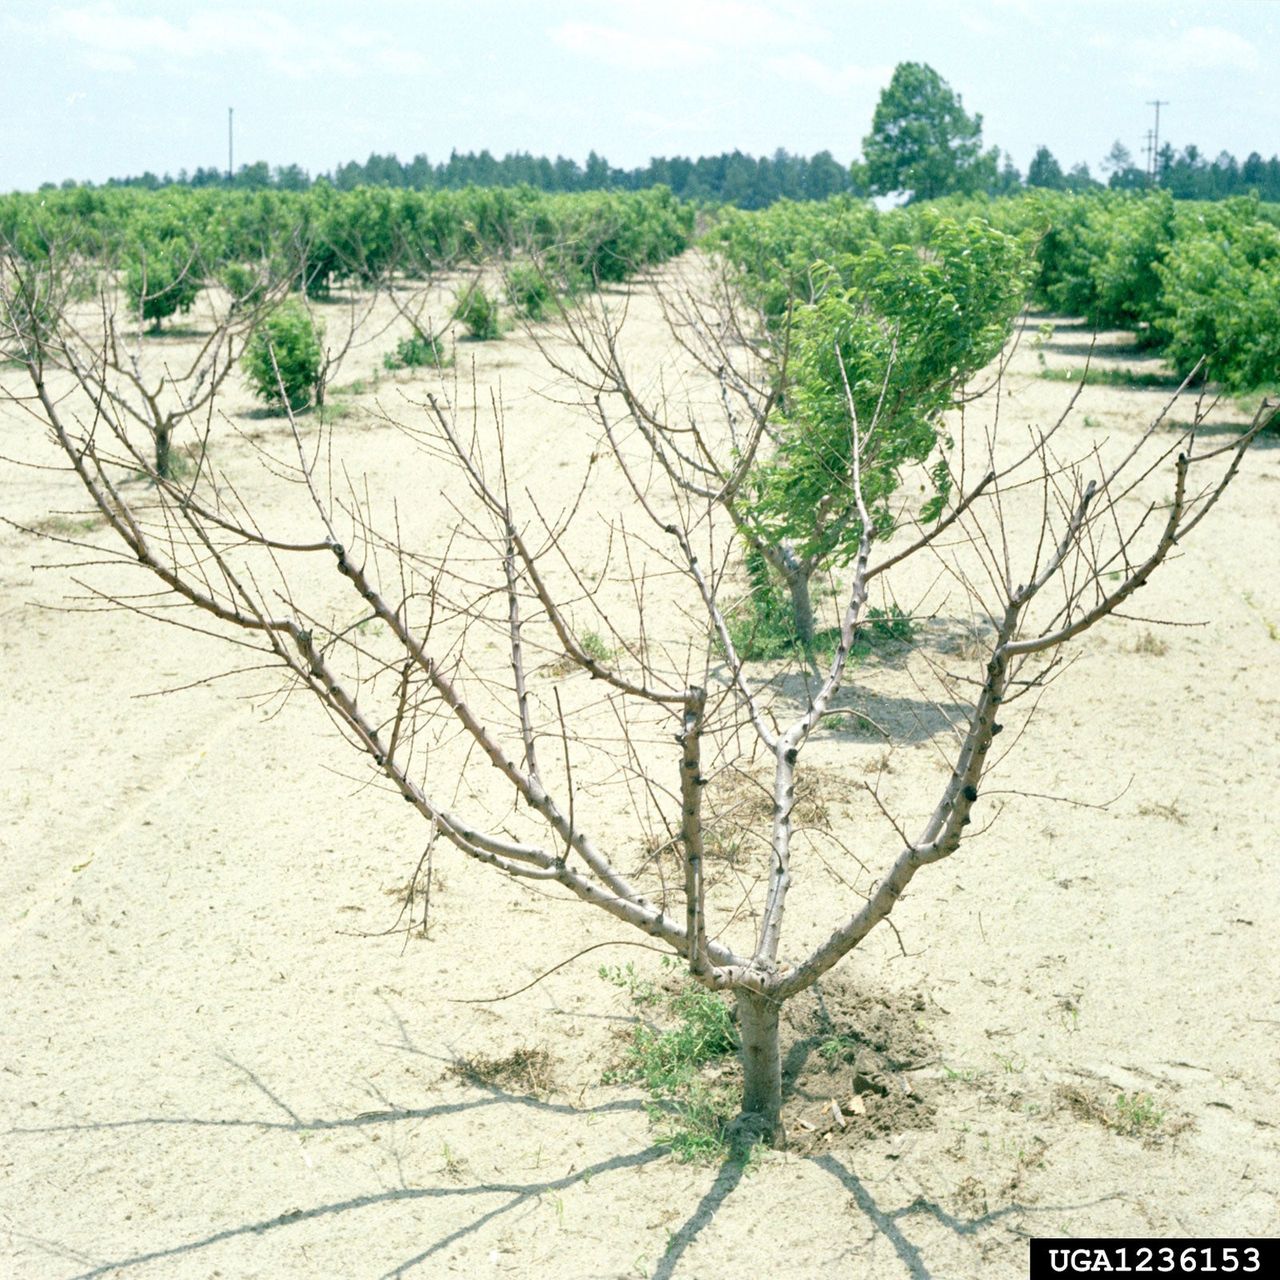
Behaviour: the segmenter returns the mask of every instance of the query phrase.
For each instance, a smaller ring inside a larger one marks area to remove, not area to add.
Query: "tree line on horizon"
[[[855,197],[906,194],[914,201],[956,194],[1001,196],[1029,188],[1070,191],[1163,189],[1177,199],[1215,200],[1251,194],[1268,201],[1280,201],[1280,155],[1266,160],[1255,150],[1242,162],[1224,150],[1211,160],[1192,143],[1178,152],[1167,142],[1155,156],[1154,174],[1136,164],[1129,150],[1118,139],[1100,165],[1107,182],[1095,178],[1085,162],[1065,170],[1047,146],[1040,145],[1023,176],[1006,151],[982,146],[982,115],[966,113],[960,95],[928,64],[901,63],[881,95],[863,145],[864,157],[845,167],[826,149],[808,158],[779,148],[770,156],[755,157],[738,150],[711,156],[652,158],[645,167],[617,168],[593,150],[582,165],[573,159],[514,152],[497,159],[489,150],[451,153],[447,161],[433,162],[423,153],[404,163],[394,154],[371,154],[364,163],[352,160],[314,178],[298,164],[272,167],[265,160],[241,166],[233,175],[214,167],[109,179],[103,186],[154,189],[170,186],[302,191],[321,183],[346,191],[365,186],[424,191],[526,186],[543,192],[637,191],[665,185],[681,200],[762,209],[781,199],[810,202],[845,193]],[[60,184],[63,189],[94,185],[69,179]]]

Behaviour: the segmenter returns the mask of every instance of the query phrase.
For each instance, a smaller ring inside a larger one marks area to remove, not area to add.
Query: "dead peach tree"
[[[113,535],[119,560],[159,581],[162,597],[129,596],[130,608],[190,608],[193,623],[258,652],[316,700],[387,787],[416,809],[434,839],[516,881],[577,899],[678,955],[694,980],[735,999],[743,1070],[743,1130],[781,1138],[780,1011],[886,921],[920,869],[955,854],[970,827],[1002,728],[1038,695],[1071,641],[1123,608],[1221,498],[1272,406],[1230,443],[1204,445],[1196,429],[1167,427],[1167,411],[1126,444],[1067,457],[1063,422],[1006,440],[998,415],[958,429],[950,500],[931,522],[904,519],[883,543],[867,510],[860,464],[881,423],[861,420],[850,396],[850,494],[861,535],[841,588],[838,637],[820,678],[797,685],[739,657],[727,616],[739,591],[733,524],[722,504],[749,446],[714,371],[682,422],[649,414],[604,382],[578,418],[564,408],[564,432],[584,445],[575,471],[550,473],[516,446],[500,402],[463,387],[472,407],[438,393],[399,413],[399,447],[427,455],[414,486],[379,498],[344,474],[339,439],[323,422],[293,418],[281,450],[208,467],[180,485],[160,473],[136,418],[81,365],[67,364],[52,379],[44,355],[60,338],[38,325],[10,344],[26,365],[24,388],[8,394],[46,428]],[[866,803],[819,851],[795,815],[809,747],[843,686],[870,599],[926,568],[987,621],[986,640],[969,676],[952,677],[951,766],[920,829],[911,832],[859,770],[848,769],[840,788]],[[759,788],[756,866],[722,849],[707,798],[727,775]],[[783,945],[789,904],[811,940],[795,953]],[[840,887],[792,900],[796,883],[822,881],[826,867]],[[239,467],[266,462],[250,508]],[[121,486],[123,474],[142,470],[151,486]],[[762,418],[749,433],[767,440]]]

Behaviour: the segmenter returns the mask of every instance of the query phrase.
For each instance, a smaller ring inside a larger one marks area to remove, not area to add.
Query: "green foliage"
[[[694,209],[660,187],[636,193],[600,192],[548,195],[527,187],[427,191],[362,188],[339,190],[322,180],[307,190],[229,190],[219,187],[144,189],[83,189],[0,196],[0,238],[21,256],[38,259],[53,247],[80,260],[148,264],[148,293],[170,298],[169,286],[190,262],[196,267],[190,278],[218,277],[226,264],[266,263],[272,278],[288,278],[313,297],[325,297],[339,284],[367,285],[394,270],[420,276],[465,262],[480,262],[516,247],[531,254],[561,253],[564,270],[586,280],[621,280],[633,271],[660,263],[692,242]]]
[[[502,330],[499,304],[478,283],[469,288],[459,302],[453,317],[465,327],[470,337],[477,341],[495,340],[501,336]]]
[[[1209,375],[1233,392],[1276,384],[1280,356],[1280,230],[1273,212],[1253,198],[1239,197],[1212,204],[1177,204],[1164,192],[1141,194],[1109,192],[1080,196],[1047,192],[1003,206],[1004,223],[1040,231],[1036,300],[1058,311],[1082,316],[1095,326],[1133,328],[1142,342],[1163,353],[1175,372],[1185,376],[1202,356],[1209,358]]]
[[[626,990],[634,1003],[654,1011],[669,1025],[664,1028],[643,1024],[637,1026],[618,1066],[605,1074],[606,1083],[640,1083],[655,1101],[649,1112],[658,1127],[658,1138],[681,1160],[715,1160],[728,1153],[727,1127],[736,1112],[738,1099],[732,1090],[705,1079],[702,1073],[709,1065],[736,1054],[738,1039],[730,1009],[723,997],[687,980],[670,990],[639,977],[630,963],[624,968],[602,968],[599,976]]]
[[[231,297],[233,307],[252,307],[261,302],[266,295],[266,281],[262,271],[246,264],[237,262],[225,264],[218,273],[219,282]]]
[[[438,368],[448,368],[453,362],[453,353],[446,350],[435,336],[415,332],[408,337],[398,340],[394,350],[383,356],[383,366],[388,370],[425,367]]]
[[[571,286],[578,279],[593,285],[622,282],[634,273],[659,264],[683,250],[692,241],[693,209],[678,202],[668,189],[660,186],[624,197],[615,193],[597,193],[589,197],[575,197],[573,205],[550,205],[549,214],[561,214],[558,235],[548,235],[539,228],[538,240],[549,246],[549,261]]]
[[[734,648],[740,659],[754,661],[769,661],[800,654],[803,647],[796,628],[794,614],[783,588],[757,549],[749,547],[744,556],[750,587],[748,596],[727,614],[726,621]],[[885,610],[873,605],[867,609],[856,633],[851,653],[854,659],[864,659],[874,652],[910,643],[916,634],[913,620],[894,603]],[[829,658],[839,642],[840,631],[837,626],[818,631],[814,638],[814,653],[821,658]]]
[[[1066,178],[1058,162],[1046,146],[1041,145],[1037,150],[1028,168],[1026,183],[1027,187],[1038,187],[1057,190],[1066,189]]]
[[[1030,268],[1024,243],[975,218],[962,223],[934,216],[923,230],[920,243],[885,247],[878,242],[828,268],[826,283],[817,301],[796,311],[791,338],[791,360],[779,445],[753,473],[752,518],[772,546],[789,540],[801,559],[821,565],[849,563],[862,533],[852,486],[854,432],[849,403],[851,397],[862,438],[861,487],[877,535],[886,537],[895,523],[893,499],[905,466],[926,462],[940,442],[939,421],[958,385],[990,361],[1002,348],[1025,295]],[[936,516],[947,496],[949,474],[944,463],[933,466],[933,506],[924,514]]]
[[[910,193],[913,200],[930,199],[956,192],[983,190],[995,181],[997,152],[982,152],[981,115],[968,116],[959,97],[929,65],[909,62],[898,64],[874,111],[871,133],[863,139],[866,175],[873,194]]]
[[[1174,251],[1156,269],[1162,289],[1161,314],[1156,323],[1166,356],[1175,369],[1189,370],[1201,356],[1207,357],[1209,375],[1233,391],[1280,384],[1280,227],[1249,217],[1251,202],[1242,199],[1234,210],[1217,207],[1215,219],[1203,218],[1179,237]]]
[[[586,656],[600,663],[607,662],[614,657],[614,652],[607,642],[596,631],[588,630],[581,635],[579,643]]]
[[[153,331],[160,329],[162,320],[180,311],[189,312],[203,286],[193,247],[183,240],[172,240],[149,247],[139,245],[129,256],[125,270],[125,287],[133,312],[150,323]]]
[[[1120,1092],[1114,1101],[1114,1116],[1111,1125],[1116,1131],[1131,1136],[1142,1136],[1158,1131],[1164,1122],[1165,1115],[1151,1095],[1144,1093],[1129,1095]]]
[[[289,300],[271,312],[249,340],[242,361],[242,369],[257,395],[268,405],[299,410],[310,404],[317,391],[323,363],[322,332],[303,305]]]
[[[1105,368],[1092,365],[1086,370],[1082,368],[1042,368],[1038,376],[1045,380],[1076,384],[1112,386],[1130,389],[1158,388],[1175,389],[1182,384],[1183,378],[1175,373],[1156,371],[1141,371],[1124,368]]]
[[[709,246],[721,253],[736,275],[736,283],[764,315],[771,328],[780,330],[792,306],[815,301],[826,272],[817,265],[862,250],[876,235],[882,220],[872,204],[847,197],[840,197],[818,204],[798,204],[783,200],[758,213],[725,212],[706,239]]]
[[[518,314],[530,320],[537,321],[543,320],[552,308],[555,296],[551,283],[543,271],[530,264],[514,266],[507,274],[506,283],[507,297]]]
[[[801,647],[792,608],[761,552],[755,547],[748,547],[744,557],[749,583],[749,593],[741,603],[727,614],[726,621],[732,643],[740,659],[746,660],[767,661],[789,656]],[[828,646],[828,636],[815,636],[815,648],[823,652]]]

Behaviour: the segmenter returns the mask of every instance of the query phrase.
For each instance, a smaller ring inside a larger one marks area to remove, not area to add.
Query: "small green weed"
[[[1275,622],[1263,615],[1255,602],[1252,591],[1247,591],[1243,593],[1244,601],[1249,608],[1258,613],[1268,632],[1269,638],[1273,641],[1280,641],[1280,629]]]
[[[603,663],[609,661],[614,655],[614,651],[596,631],[588,630],[580,637],[580,645],[586,656],[597,662]]]
[[[80,516],[58,513],[35,522],[30,527],[33,532],[60,538],[74,538],[92,531],[105,523],[105,518],[97,513],[90,515]]]
[[[1062,1086],[1055,1093],[1055,1099],[1079,1118],[1098,1124],[1122,1136],[1140,1138],[1150,1142],[1179,1132],[1189,1124],[1185,1120],[1172,1122],[1150,1094],[1139,1092],[1132,1094],[1118,1093],[1109,1102],[1102,1093],[1075,1086]]]
[[[659,988],[651,979],[642,977],[636,972],[634,964],[629,962],[624,966],[602,966],[598,972],[600,977],[612,985],[626,991],[634,1004],[645,1006],[657,1003],[661,995]]]
[[[358,378],[347,384],[328,386],[327,391],[327,398],[354,396],[363,395],[370,389],[370,385],[363,378]]]
[[[1113,1102],[1113,1116],[1109,1127],[1127,1136],[1144,1136],[1158,1131],[1163,1124],[1165,1117],[1152,1096],[1145,1093],[1128,1094],[1120,1093]]]
[[[851,1060],[851,1056],[856,1052],[859,1043],[857,1039],[851,1036],[838,1034],[828,1037],[819,1044],[817,1050],[819,1054],[829,1066],[845,1060]]]
[[[587,658],[601,664],[609,662],[615,655],[615,651],[611,648],[603,637],[593,630],[588,630],[578,637],[579,646]],[[544,668],[545,674],[555,678],[561,678],[580,668],[579,663],[567,653]]]
[[[681,1161],[712,1160],[725,1157],[731,1149],[727,1126],[737,1112],[735,1090],[704,1077],[705,1068],[737,1053],[738,1040],[729,1006],[721,996],[687,980],[670,990],[637,975],[632,965],[621,968],[601,968],[600,976],[626,991],[636,1005],[654,1010],[664,1025],[638,1025],[618,1064],[603,1075],[606,1083],[640,1083],[652,1097],[649,1112],[662,1143]]]

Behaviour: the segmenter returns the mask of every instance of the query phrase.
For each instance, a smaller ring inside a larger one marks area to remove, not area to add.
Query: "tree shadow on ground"
[[[900,745],[927,742],[968,719],[970,708],[960,703],[919,697],[907,697],[875,692],[859,686],[850,680],[833,699],[819,725],[820,729],[832,731],[843,741]],[[779,693],[799,713],[808,705],[811,686],[800,673],[779,677],[775,685]],[[856,680],[856,669],[851,676]]]
[[[1025,1214],[1040,1215],[1082,1210],[1119,1197],[1119,1192],[1082,1203],[1027,1206],[1016,1200],[972,1218],[957,1217],[926,1197],[918,1197],[897,1209],[882,1209],[863,1182],[843,1163],[830,1154],[807,1157],[810,1163],[836,1178],[851,1193],[854,1203],[866,1221],[889,1242],[912,1280],[932,1280],[935,1273],[931,1271],[920,1247],[914,1243],[902,1225],[905,1219],[925,1214],[959,1237],[971,1237],[1005,1219]],[[680,1261],[739,1185],[748,1166],[741,1158],[725,1161],[688,1219],[672,1234],[667,1252],[653,1272],[650,1280],[675,1280]]]
[[[401,1202],[499,1197],[499,1204],[476,1211],[453,1230],[383,1272],[384,1280],[406,1275],[453,1244],[496,1220],[534,1201],[611,1172],[637,1168],[667,1156],[667,1149],[657,1143],[636,1151],[612,1156],[558,1178],[525,1182],[489,1181],[453,1186],[401,1186],[307,1206],[240,1223],[181,1242],[108,1259],[94,1258],[83,1249],[18,1231],[11,1226],[11,1232],[51,1254],[78,1262],[83,1268],[67,1280],[95,1280],[170,1259],[188,1258],[237,1237],[265,1234],[317,1219],[335,1218],[371,1207]],[[118,1120],[13,1127],[5,1132],[9,1139],[42,1134],[65,1134],[173,1127],[202,1128],[240,1128],[257,1131],[316,1132],[403,1124],[496,1106],[512,1106],[584,1118],[645,1108],[640,1100],[620,1099],[585,1108],[529,1094],[509,1092],[490,1082],[473,1086],[484,1096],[416,1108],[396,1107],[350,1115],[304,1118],[250,1068],[226,1056],[222,1060],[237,1069],[281,1114],[280,1118],[260,1120],[240,1117],[146,1116]]]
[[[1194,428],[1197,438],[1206,440],[1221,438],[1224,445],[1231,438],[1240,436],[1251,428],[1251,421],[1229,421],[1203,422],[1198,425],[1188,421],[1166,423],[1166,429],[1172,434],[1188,432]],[[1280,447],[1280,413],[1251,441],[1250,450],[1273,450]]]
[[[930,1271],[919,1246],[913,1243],[901,1225],[902,1221],[916,1215],[927,1215],[959,1237],[973,1236],[1003,1219],[1022,1214],[1040,1215],[1085,1209],[1121,1197],[1118,1192],[1078,1204],[1028,1206],[1016,1201],[972,1218],[957,1217],[927,1198],[919,1196],[900,1208],[889,1210],[881,1208],[863,1182],[844,1164],[829,1154],[812,1157],[812,1163],[837,1179],[851,1194],[858,1209],[869,1223],[890,1243],[912,1280],[932,1280],[934,1273]]]

